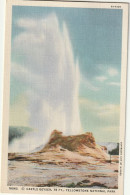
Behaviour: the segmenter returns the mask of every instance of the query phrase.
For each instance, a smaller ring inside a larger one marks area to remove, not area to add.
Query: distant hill
[[[24,135],[30,131],[33,131],[33,129],[29,127],[19,126],[9,126],[9,144],[12,143],[13,140],[16,139],[23,137]]]
[[[101,146],[105,146],[107,149],[108,153],[117,148],[118,147],[118,143],[114,142],[98,142],[97,144]]]
[[[109,154],[114,155],[119,155],[119,143],[117,143],[117,147],[114,149],[110,151],[109,150]]]

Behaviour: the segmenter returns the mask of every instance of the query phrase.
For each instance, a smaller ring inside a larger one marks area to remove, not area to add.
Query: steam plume
[[[42,144],[46,143],[47,140],[52,130],[57,129],[61,130],[65,135],[72,134],[77,134],[81,132],[81,128],[78,104],[78,94],[80,74],[78,66],[78,62],[75,62],[72,47],[67,27],[64,23],[61,29],[59,25],[58,20],[55,14],[51,14],[45,19],[36,20],[27,18],[25,19],[19,19],[16,24],[21,28],[23,28],[23,32],[22,32],[14,39],[12,51],[17,55],[22,56],[22,60],[18,63],[12,63],[12,74],[16,79],[21,81],[27,87],[26,94],[28,98],[28,110],[30,114],[30,120],[29,122],[30,126],[38,130],[37,132],[33,132],[28,134],[23,138],[19,140],[14,141],[10,148],[10,151],[20,152],[29,151]]]

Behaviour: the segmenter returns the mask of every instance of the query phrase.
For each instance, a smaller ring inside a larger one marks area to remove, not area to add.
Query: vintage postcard
[[[4,81],[3,125],[2,162],[1,190],[8,193],[63,194],[82,194],[95,195],[108,194],[123,195],[124,161],[125,114],[126,96],[127,56],[128,18],[128,3],[76,2],[36,1],[20,1],[12,0],[7,2],[6,11],[6,29],[5,52]]]

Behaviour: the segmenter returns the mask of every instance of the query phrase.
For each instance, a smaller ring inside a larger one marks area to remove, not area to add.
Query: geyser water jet
[[[81,126],[79,112],[78,93],[80,78],[80,74],[78,64],[78,62],[75,62],[71,43],[70,38],[67,27],[64,22],[61,29],[56,15],[52,14],[44,19],[35,20],[26,18],[22,19],[22,18],[17,21],[18,26],[24,29],[23,32],[17,35],[13,42],[12,51],[18,55],[22,56],[22,60],[17,64],[12,64],[12,74],[16,79],[21,81],[26,87],[25,95],[27,96],[28,100],[28,106],[27,108],[30,115],[29,124],[32,127],[38,130],[27,134],[22,139],[16,140],[12,144],[9,149],[12,152],[25,152],[30,151],[42,144],[45,144],[48,140],[49,137],[52,130],[57,129],[61,131],[66,135],[73,134],[77,134],[81,133]]]

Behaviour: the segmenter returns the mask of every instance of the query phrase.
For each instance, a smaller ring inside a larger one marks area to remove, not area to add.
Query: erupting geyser
[[[14,40],[12,49],[17,55],[22,56],[22,60],[17,64],[12,64],[12,73],[15,78],[25,83],[26,89],[25,93],[28,99],[28,106],[27,108],[30,115],[29,126],[30,126],[38,130],[30,133],[25,136],[21,139],[14,141],[9,150],[12,152],[20,152],[31,151],[36,147],[47,142],[50,134],[53,129],[58,129],[62,131],[65,135],[73,134],[77,134],[81,133],[81,126],[79,112],[78,93],[80,74],[78,66],[78,62],[75,62],[72,48],[67,27],[64,23],[61,27],[55,14],[53,14],[43,19],[36,20],[32,19],[32,20],[26,18],[17,20],[17,25],[22,28],[23,28],[23,32],[18,35]]]

